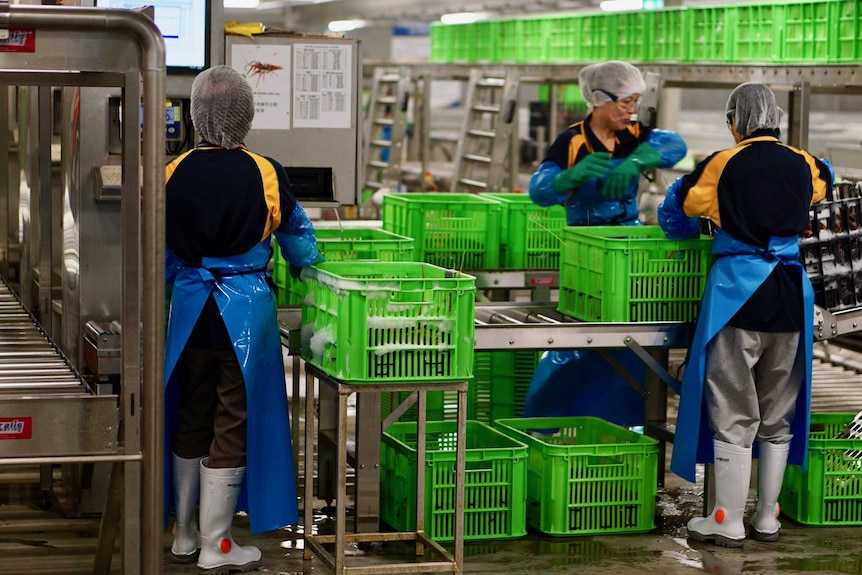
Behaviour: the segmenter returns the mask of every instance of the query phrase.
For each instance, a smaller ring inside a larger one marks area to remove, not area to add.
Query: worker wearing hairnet
[[[610,61],[586,66],[579,73],[580,90],[590,109],[587,118],[566,128],[550,146],[543,161],[530,180],[529,192],[533,201],[542,206],[565,204],[568,225],[640,225],[637,195],[641,173],[659,167],[671,167],[684,157],[687,146],[676,132],[655,129],[631,118],[637,112],[641,94],[647,86],[638,68],[622,61]],[[540,362],[529,388],[524,407],[524,416],[594,415],[622,425],[639,425],[643,423],[644,412],[642,395],[625,381],[611,365],[592,350],[547,352]],[[638,381],[645,379],[645,364],[630,350],[617,350],[609,352]]]
[[[303,268],[321,260],[312,225],[291,192],[286,173],[278,162],[250,151],[243,144],[255,114],[252,89],[238,72],[226,66],[216,66],[197,75],[191,90],[191,118],[200,143],[166,167],[167,282],[173,285],[166,348],[166,506],[171,503],[171,488],[175,491],[176,519],[171,556],[175,562],[197,562],[200,572],[244,571],[258,566],[261,555],[257,548],[235,544],[230,533],[236,509],[248,509],[252,534],[279,528],[298,521],[295,480],[282,353],[273,291],[267,267],[273,233],[287,262]],[[194,517],[200,503],[200,531]]]
[[[742,547],[746,534],[743,518],[749,487],[752,455],[759,457],[757,507],[750,526],[750,537],[760,541],[777,541],[780,529],[777,503],[788,458],[796,464],[806,465],[809,418],[812,345],[813,289],[799,260],[798,237],[808,223],[810,205],[823,199],[834,182],[830,164],[779,141],[781,111],[771,90],[763,83],[747,82],[733,89],[726,106],[727,122],[737,146],[714,153],[698,164],[693,172],[678,179],[670,187],[658,211],[659,223],[670,238],[685,238],[699,233],[698,215],[710,218],[716,227],[712,251],[716,259],[710,271],[695,334],[684,375],[671,467],[673,472],[694,483],[696,463],[715,463],[715,506],[709,516],[688,521],[688,537],[728,547]]]

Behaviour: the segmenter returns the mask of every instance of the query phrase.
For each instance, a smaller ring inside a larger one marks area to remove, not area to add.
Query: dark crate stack
[[[800,238],[800,256],[814,288],[815,304],[831,312],[854,308],[862,305],[862,230],[859,226],[859,219],[862,212],[862,198],[850,197],[820,203],[811,207],[809,225]]]

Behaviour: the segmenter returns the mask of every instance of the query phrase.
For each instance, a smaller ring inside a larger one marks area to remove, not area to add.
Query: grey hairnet
[[[608,102],[626,98],[634,94],[640,94],[644,92],[646,85],[641,73],[635,66],[623,61],[613,60],[607,62],[592,64],[582,68],[579,74],[579,84],[582,96],[591,107],[598,107]]]
[[[255,110],[253,92],[249,84],[240,73],[228,66],[215,66],[200,73],[194,80],[191,91],[191,119],[196,132],[204,141],[229,149],[237,148],[244,140],[251,128]]]
[[[783,111],[776,103],[774,94],[766,85],[758,82],[746,82],[738,86],[731,92],[726,107],[727,116],[734,116],[736,130],[743,136],[747,136],[759,129],[765,129],[778,130]]]

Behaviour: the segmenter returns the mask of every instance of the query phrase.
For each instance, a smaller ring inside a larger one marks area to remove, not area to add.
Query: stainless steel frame
[[[459,574],[463,571],[464,497],[466,458],[466,421],[467,383],[351,385],[332,378],[313,365],[306,364],[306,420],[304,449],[305,475],[303,500],[305,541],[304,560],[310,560],[316,554],[335,575],[352,573],[365,574],[448,572]],[[380,422],[380,394],[385,391],[408,391],[417,393],[417,456],[416,531],[395,533],[366,532],[346,534],[347,431],[347,398],[351,393],[364,394],[370,406],[376,406],[376,418],[365,409],[357,418],[357,484],[356,508],[363,504],[377,513],[379,494],[379,447],[382,428]],[[456,391],[458,396],[455,483],[454,537],[452,554],[425,534],[424,520],[426,397],[427,391]],[[336,443],[335,474],[337,508],[335,535],[314,535],[313,506],[315,435],[314,379],[320,382],[321,399],[318,437],[319,453],[326,434]],[[345,543],[415,541],[417,556],[423,555],[425,546],[437,557],[436,561],[350,566],[345,565]],[[372,464],[366,452],[360,460],[360,434],[365,436],[363,443],[377,449],[377,460]],[[369,471],[362,481],[371,484],[371,492],[360,502],[360,476],[363,470]],[[328,387],[338,398],[324,403],[324,392]],[[323,548],[324,544],[334,544],[333,554]]]
[[[123,573],[161,573],[163,521],[162,504],[163,413],[164,297],[164,147],[165,53],[161,33],[143,12],[74,7],[0,5],[0,29],[34,29],[38,39],[34,53],[0,53],[0,84],[16,86],[113,86],[122,88],[127,111],[126,126],[137,126],[139,101],[144,103],[142,138],[126,137],[123,144],[123,173],[143,175],[124,179],[122,187],[122,317],[126,325],[143,327],[122,331],[122,393],[118,400],[124,434],[108,454],[56,453],[44,458],[0,457],[0,464],[78,461],[115,461],[109,502],[106,506],[94,570],[101,573],[109,571],[117,520],[122,512],[124,529],[122,533]],[[50,232],[52,224],[49,172],[45,182],[45,166],[50,167],[50,153],[39,160],[43,177],[39,190],[41,227],[40,256],[49,258],[48,264],[40,260],[40,268],[48,273],[40,275],[40,303],[48,317],[53,304],[51,300]],[[88,420],[77,422],[81,429],[99,433]],[[66,451],[88,451],[79,446],[65,446]],[[40,114],[49,109],[41,96]]]

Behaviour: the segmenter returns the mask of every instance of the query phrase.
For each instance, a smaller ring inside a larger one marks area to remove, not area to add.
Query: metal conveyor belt
[[[0,462],[14,462],[21,457],[54,457],[111,454],[117,452],[119,413],[116,395],[96,395],[91,388],[71,366],[56,346],[22,305],[8,285],[0,278]]]

